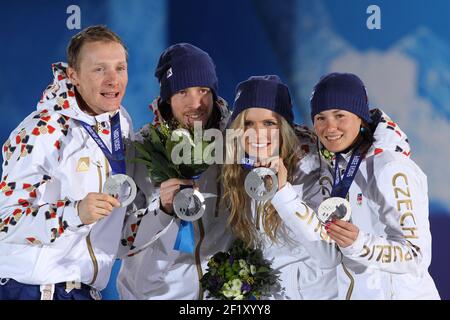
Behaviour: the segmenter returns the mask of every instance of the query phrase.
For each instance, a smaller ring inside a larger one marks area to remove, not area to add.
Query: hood
[[[299,150],[296,152],[300,155],[299,168],[298,166],[299,171],[293,174],[295,175],[301,172],[306,174],[310,174],[314,171],[320,168],[320,160],[318,155],[317,148],[318,139],[314,131],[306,126],[302,125],[294,124],[293,126],[296,136],[299,140]],[[294,180],[298,177],[294,177]]]
[[[109,113],[101,114],[94,117],[85,113],[79,107],[75,95],[75,86],[70,81],[66,73],[67,67],[67,63],[60,62],[52,64],[52,69],[54,77],[53,83],[48,86],[43,93],[41,100],[37,103],[37,111],[41,112],[45,110],[56,112],[67,117],[83,121],[90,125],[96,124],[96,118],[98,123],[99,122],[109,119]]]
[[[374,142],[366,154],[367,157],[379,154],[385,151],[398,152],[409,158],[411,153],[411,150],[407,136],[400,128],[386,113],[379,109],[372,109],[370,112],[373,123],[374,131]]]

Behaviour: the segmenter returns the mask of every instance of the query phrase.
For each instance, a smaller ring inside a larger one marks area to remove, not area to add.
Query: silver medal
[[[137,190],[136,185],[132,178],[124,174],[116,174],[108,177],[104,184],[103,188],[103,192],[112,196],[118,199],[121,204],[121,207],[125,207],[133,201],[136,196]]]
[[[176,214],[180,219],[187,221],[193,221],[197,220],[202,217],[205,211],[205,200],[202,194],[198,191],[191,188],[186,188],[179,191],[174,198],[173,207]]]
[[[276,173],[272,169],[264,167],[259,167],[251,170],[246,177],[244,184],[245,189],[248,195],[252,198],[258,201],[264,201],[269,199],[273,197],[277,191],[278,187],[278,181]],[[272,180],[271,185],[272,186],[268,185],[269,179],[265,178],[270,176]]]
[[[345,221],[349,221],[351,216],[351,205],[346,199],[338,197],[331,197],[321,203],[318,209],[317,216],[320,221],[325,224],[333,219],[333,218]]]

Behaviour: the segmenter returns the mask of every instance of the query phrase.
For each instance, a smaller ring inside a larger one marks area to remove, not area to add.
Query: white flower
[[[234,296],[232,291],[231,290],[229,283],[225,283],[222,288],[222,292],[225,297],[230,298]]]
[[[244,277],[248,275],[250,271],[249,267],[247,263],[244,259],[239,259],[239,265],[241,269],[239,272],[239,275],[242,277]]]
[[[231,286],[232,290],[236,290],[240,292],[242,285],[242,281],[239,279],[233,279],[231,282],[232,288]]]
[[[239,259],[239,266],[242,268],[247,268],[248,266],[245,260],[243,259]]]
[[[234,280],[229,281],[223,285],[222,290],[221,290],[224,296],[228,298],[239,298],[240,295],[241,297],[241,290],[242,284],[241,280],[237,279],[232,279]]]
[[[255,275],[256,273],[256,266],[252,265],[250,267],[250,271],[252,275]]]
[[[195,145],[190,133],[187,129],[183,128],[181,128],[174,130],[172,133],[171,140],[174,141],[180,141],[180,138],[184,139],[181,141],[184,143],[188,143],[193,147],[195,147]]]

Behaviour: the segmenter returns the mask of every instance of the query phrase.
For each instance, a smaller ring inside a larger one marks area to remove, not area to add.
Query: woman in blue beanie
[[[431,260],[431,236],[429,228],[428,213],[427,178],[410,157],[410,149],[407,137],[387,115],[376,109],[369,111],[367,95],[364,84],[356,75],[345,73],[331,73],[320,80],[315,86],[311,99],[311,115],[316,133],[320,141],[319,148],[321,159],[326,162],[334,177],[330,199],[319,208],[316,216],[312,217],[313,224],[320,219],[328,235],[324,240],[336,244],[336,248],[342,255],[342,262],[337,269],[339,296],[343,299],[439,299],[439,295],[428,270]],[[276,208],[288,217],[300,232],[319,241],[320,237],[304,220],[295,218],[296,200],[292,193],[286,192],[282,197],[291,198],[292,202],[281,202]],[[326,213],[338,212],[340,208],[337,203],[348,213],[343,220],[341,216],[326,220]]]
[[[290,225],[284,222],[271,203],[278,197],[278,191],[272,199],[258,200],[247,195],[244,186],[244,180],[250,170],[243,165],[239,156],[238,145],[245,150],[246,162],[253,161],[253,167],[269,167],[277,172],[278,182],[277,190],[282,190],[292,183],[303,196],[307,206],[315,207],[324,200],[319,183],[320,171],[314,136],[307,128],[294,125],[291,100],[288,87],[280,81],[279,76],[253,76],[237,85],[233,112],[230,121],[229,128],[238,132],[238,143],[227,143],[227,156],[231,160],[223,166],[222,175],[224,190],[223,204],[230,210],[228,222],[236,236],[242,240],[247,246],[262,249],[265,258],[272,261],[272,268],[280,274],[280,286],[272,288],[270,299],[337,299],[336,274],[336,263],[328,257],[336,254],[326,242],[310,241],[292,229]],[[327,260],[332,261],[329,265],[319,262]],[[312,252],[318,259],[311,257]]]

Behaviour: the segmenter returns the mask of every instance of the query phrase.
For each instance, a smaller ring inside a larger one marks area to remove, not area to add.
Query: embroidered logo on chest
[[[78,162],[76,170],[76,172],[85,172],[89,171],[89,167],[90,159],[89,157],[83,157],[79,159]]]

